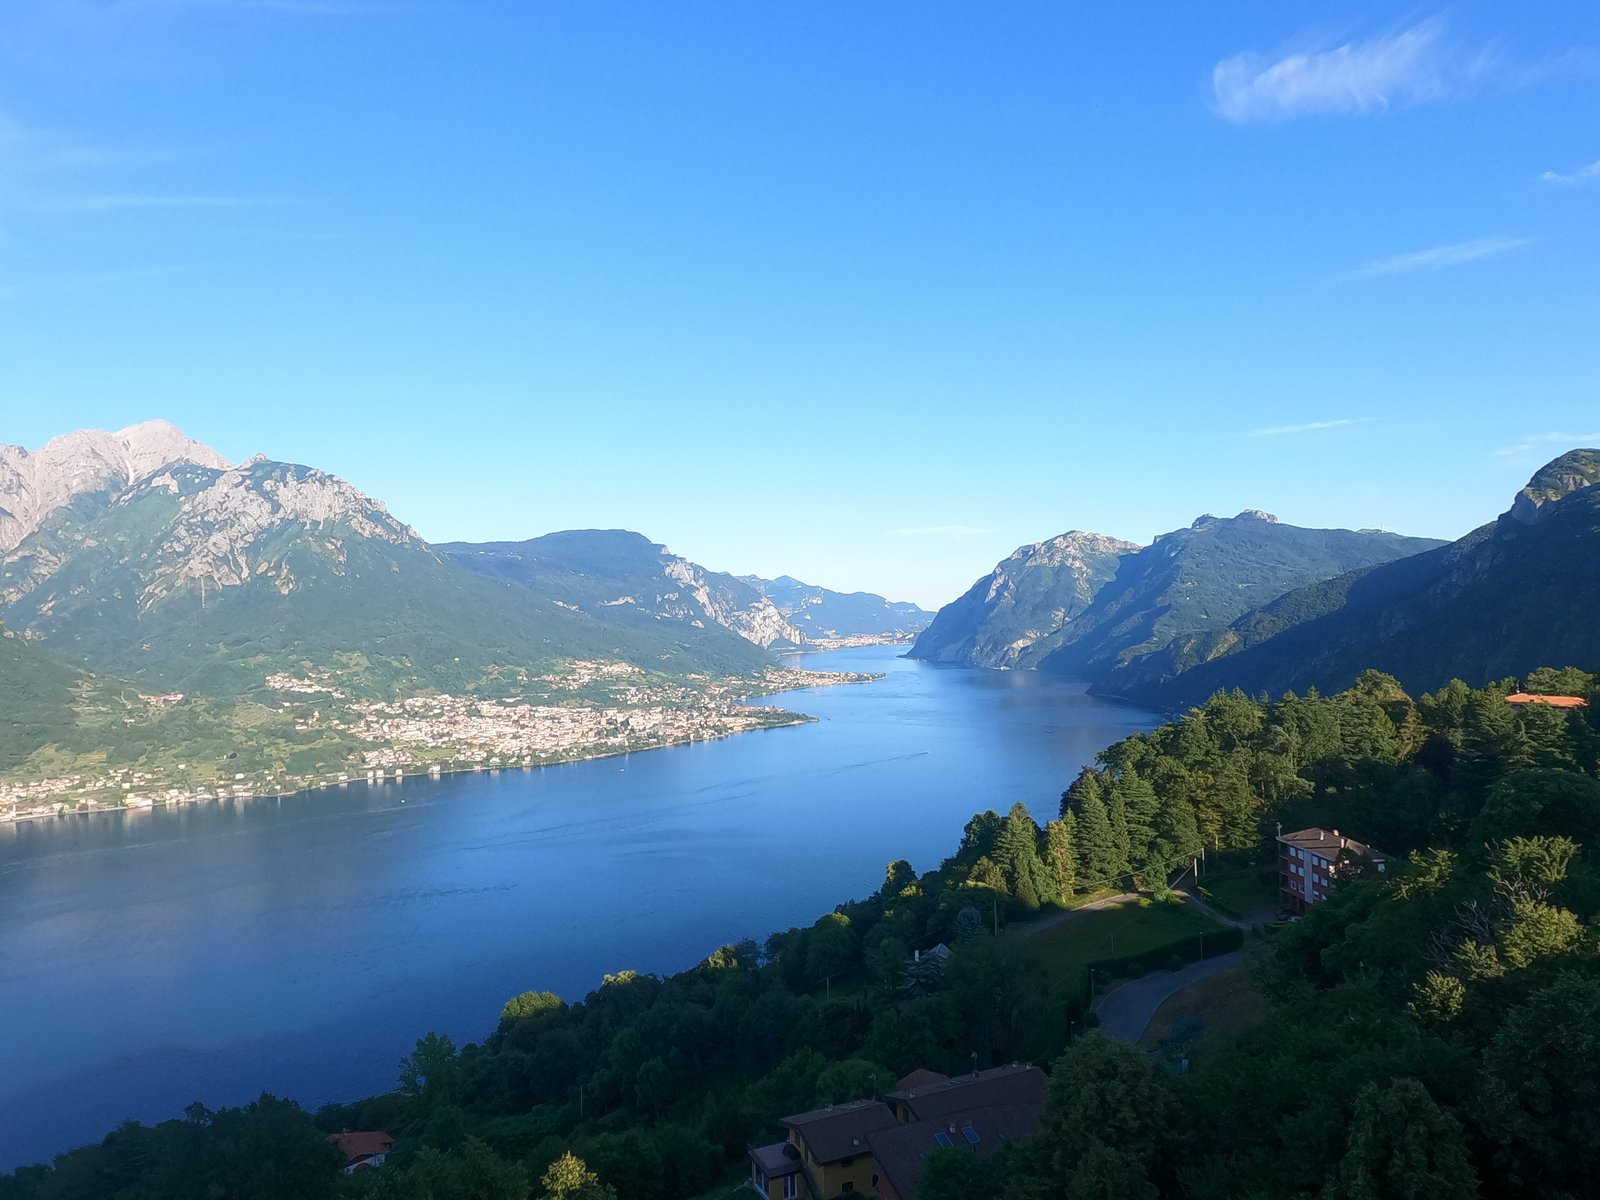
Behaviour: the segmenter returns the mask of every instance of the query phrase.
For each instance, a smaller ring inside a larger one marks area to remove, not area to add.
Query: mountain
[[[1170,679],[1130,679],[1117,693],[1170,707],[1197,702],[1219,688],[1241,687],[1249,693],[1342,689],[1369,667],[1393,674],[1413,695],[1459,678],[1474,686],[1551,665],[1600,669],[1600,623],[1594,616],[1600,592],[1600,449],[1570,451],[1539,470],[1500,518],[1439,549],[1297,590],[1238,619],[1210,643],[1196,649],[1197,662]]]
[[[505,581],[610,624],[653,630],[676,628],[676,635],[729,654],[732,650],[730,634],[759,648],[798,646],[806,638],[765,595],[739,577],[706,570],[636,533],[623,530],[570,530],[520,542],[442,544],[439,549],[459,565],[486,578]]]
[[[1074,531],[1017,550],[959,598],[939,611],[908,652],[910,658],[946,664],[994,667],[1032,667],[1067,639],[1073,621],[1088,608],[1101,588],[1115,576],[1121,557],[1138,551],[1138,545],[1097,534]]]
[[[666,674],[747,670],[762,656],[746,644],[718,648],[671,628],[642,629],[600,620],[519,587],[462,569],[349,483],[309,467],[258,459],[234,468],[185,439],[162,435],[166,450],[118,464],[86,453],[77,461],[100,464],[60,501],[59,471],[40,472],[33,460],[60,456],[31,455],[35,527],[0,560],[0,620],[75,664],[151,686],[234,695],[258,691],[273,673],[323,672],[351,694],[381,695],[428,690],[506,692],[523,686],[540,673],[573,659],[619,661]],[[90,446],[123,445],[121,434],[87,439]],[[150,469],[175,447],[183,451],[178,460]]]
[[[152,421],[111,433],[103,431],[78,431],[55,438],[35,453],[15,445],[0,445],[0,554],[14,549],[51,514],[79,497],[98,496],[112,502],[133,486],[169,467],[184,462],[223,470],[230,465],[219,455],[163,421]]]
[[[1273,515],[1250,509],[1233,518],[1199,517],[1190,527],[1159,536],[1151,545],[1122,559],[1114,579],[1098,591],[1091,606],[1074,622],[1075,635],[1039,662],[1039,668],[1100,681],[1185,635],[1221,628],[1246,612],[1297,587],[1437,547],[1442,542],[1370,530],[1308,529],[1280,523]]]
[[[0,721],[0,774],[15,768],[40,747],[49,743],[61,730],[74,724],[78,691],[88,679],[83,672],[63,662],[9,630],[0,630],[0,680],[4,681],[4,698],[0,700],[5,719]]]
[[[1297,587],[1436,547],[1442,543],[1375,531],[1317,530],[1282,524],[1270,514],[1249,509],[1233,518],[1200,517],[1188,528],[1161,535],[1147,548],[1098,535],[1075,532],[1017,551],[965,595],[942,610],[912,648],[910,657],[968,665],[1040,669],[1101,682],[1149,657],[1169,653],[1169,646],[1223,627],[1243,613]]]
[[[865,592],[842,593],[806,583],[786,575],[773,580],[747,575],[738,577],[770,599],[782,615],[812,643],[858,638],[884,638],[898,640],[924,629],[935,614],[911,603],[890,601],[882,596]]]

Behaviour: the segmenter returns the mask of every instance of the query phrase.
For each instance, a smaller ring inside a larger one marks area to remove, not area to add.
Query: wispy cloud
[[[1567,185],[1600,182],[1600,160],[1569,173],[1545,171],[1539,177],[1542,182],[1558,185]]]
[[[1299,424],[1261,428],[1249,431],[1246,436],[1254,438],[1299,434],[1354,426],[1370,422],[1374,418],[1342,418],[1331,420],[1310,422]]]
[[[1329,48],[1307,49],[1277,57],[1248,52],[1223,60],[1213,69],[1212,82],[1216,112],[1233,123],[1279,122],[1310,115],[1361,115],[1460,98],[1473,92],[1495,67],[1496,56],[1489,51],[1465,52],[1448,42],[1443,19],[1435,17],[1401,31]]]
[[[1558,432],[1525,436],[1514,444],[1493,451],[1493,457],[1514,460],[1533,458],[1544,459],[1558,446],[1567,449],[1584,446],[1600,446],[1600,432],[1578,434]]]
[[[1528,244],[1528,239],[1515,237],[1491,237],[1444,245],[1397,255],[1369,262],[1350,273],[1355,277],[1379,277],[1433,271],[1467,264],[1503,254]]]
[[[963,538],[987,534],[990,530],[983,528],[958,524],[949,524],[895,529],[891,532],[897,537],[940,537]]]

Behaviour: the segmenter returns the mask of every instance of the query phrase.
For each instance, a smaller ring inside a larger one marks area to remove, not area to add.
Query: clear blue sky
[[[778,574],[942,604],[1017,545],[1080,527],[1144,541],[1201,513],[1265,507],[1288,521],[1456,536],[1500,511],[1536,464],[1600,430],[1600,5],[1465,3],[1404,11],[1362,3],[1109,5],[793,0],[615,4],[592,0],[7,0],[0,8],[0,440],[36,447],[58,432],[164,417],[234,459],[261,452],[343,474],[434,540],[516,538],[576,526],[632,527],[715,569]]]

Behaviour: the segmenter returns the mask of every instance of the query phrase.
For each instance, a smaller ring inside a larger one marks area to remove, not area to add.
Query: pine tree
[[[1084,887],[1103,887],[1109,885],[1121,875],[1116,843],[1109,815],[1098,788],[1085,789],[1078,803],[1076,832],[1078,836],[1076,845],[1079,881]]]
[[[1112,787],[1107,808],[1112,840],[1112,863],[1111,874],[1115,879],[1131,874],[1129,824],[1125,792]]]
[[[1045,864],[1052,877],[1058,895],[1063,902],[1069,899],[1077,884],[1077,865],[1074,833],[1076,822],[1075,814],[1069,810],[1063,817],[1046,825],[1045,832],[1046,845]]]
[[[1025,806],[1017,802],[1003,821],[995,842],[994,856],[1004,874],[1008,892],[1029,909],[1037,909],[1043,895],[1053,890],[1049,887],[1046,873],[1038,856],[1038,828]]]
[[[1111,784],[1113,829],[1116,828],[1119,807],[1126,832],[1126,859],[1130,870],[1142,871],[1150,860],[1152,847],[1157,831],[1157,819],[1161,805],[1151,784],[1136,774],[1125,773]]]

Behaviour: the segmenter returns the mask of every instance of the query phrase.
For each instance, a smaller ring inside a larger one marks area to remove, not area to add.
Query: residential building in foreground
[[[1343,835],[1336,829],[1330,830],[1315,827],[1287,833],[1278,832],[1280,890],[1284,907],[1298,914],[1324,899],[1341,879],[1353,876],[1369,866],[1382,874],[1390,857],[1370,846]]]
[[[859,1100],[786,1117],[779,1122],[787,1131],[786,1140],[750,1150],[752,1188],[768,1200],[833,1200],[841,1196],[877,1194],[887,1200],[913,1200],[929,1156],[943,1148],[984,1156],[1036,1129],[1045,1100],[1046,1076],[1032,1065],[1013,1064],[955,1077],[921,1069],[900,1080],[895,1090],[878,1099]]]

